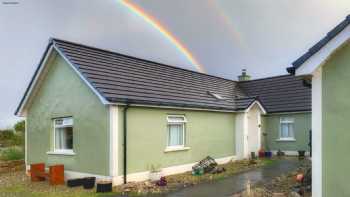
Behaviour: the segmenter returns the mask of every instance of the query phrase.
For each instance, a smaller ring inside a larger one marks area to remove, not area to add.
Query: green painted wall
[[[350,170],[349,166],[350,162],[350,158],[348,155],[350,147],[350,132],[349,128],[350,116],[350,104],[349,100],[350,96],[350,90],[348,84],[350,84],[350,44],[348,44],[335,53],[323,67],[322,82],[322,113],[323,129],[322,133],[323,173],[323,192],[324,196],[330,197],[334,196],[341,197],[350,195],[349,179],[350,175]]]
[[[109,111],[86,85],[61,57],[57,56],[50,64],[51,65],[48,74],[29,108],[27,116],[28,136],[28,163],[44,162],[48,164],[54,164],[63,163],[66,169],[81,172],[92,173],[102,175],[108,175],[109,171]],[[46,153],[53,149],[53,118],[65,116],[73,116],[74,120],[73,136],[75,156],[49,155]]]
[[[282,114],[284,115],[279,114],[273,115],[274,114],[263,116],[262,121],[262,132],[266,132],[268,136],[263,137],[265,148],[270,148],[268,149],[273,150],[292,151],[305,150],[309,151],[308,142],[309,144],[309,131],[311,128],[311,113],[297,113],[293,114]],[[295,141],[276,141],[279,139],[280,125],[280,117],[290,117],[294,118],[294,129]]]
[[[131,107],[128,111],[128,173],[140,172],[150,170],[151,165],[161,168],[171,166],[196,162],[209,155],[215,158],[218,158],[235,155],[235,114],[231,113],[210,112],[198,111],[191,111],[151,108]],[[167,115],[177,114],[185,115],[188,122],[186,125],[186,146],[190,147],[190,150],[164,153],[166,147],[167,139]],[[122,134],[123,124],[123,108],[119,107],[119,135],[119,174],[123,174]]]

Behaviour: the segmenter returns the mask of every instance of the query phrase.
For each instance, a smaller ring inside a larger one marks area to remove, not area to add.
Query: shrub
[[[10,140],[11,142],[11,146],[20,146],[24,145],[24,134],[22,133],[17,133],[19,134],[15,134]]]
[[[8,140],[12,138],[13,138],[14,134],[15,135],[13,131],[14,130],[9,130],[9,129],[7,130],[0,130],[0,140]]]
[[[23,150],[19,148],[11,147],[12,148],[8,148],[0,152],[0,159],[5,161],[18,160],[24,159],[24,154]]]
[[[16,132],[20,132],[24,133],[25,131],[25,121],[24,120],[17,122],[14,126],[14,128]]]
[[[14,134],[12,130],[3,130],[5,131],[0,131],[0,147],[20,146],[24,146],[24,138],[25,134],[21,132]]]

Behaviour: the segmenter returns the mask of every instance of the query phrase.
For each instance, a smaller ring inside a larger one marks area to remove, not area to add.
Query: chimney
[[[238,76],[238,81],[247,81],[251,79],[251,76],[249,75],[247,75],[247,73],[246,69],[242,69],[242,74]]]

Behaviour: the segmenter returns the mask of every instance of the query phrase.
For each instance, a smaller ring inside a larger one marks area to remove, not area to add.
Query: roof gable
[[[292,63],[291,67],[288,67],[287,70],[289,73],[299,75],[308,75],[312,73],[318,66],[322,65],[333,52],[343,45],[342,44],[349,40],[350,36],[350,26],[349,28],[350,20],[350,14],[339,24],[329,32],[328,31],[327,35],[313,46],[304,54]]]
[[[96,90],[85,77],[81,75],[81,73],[77,70],[75,66],[71,64],[60,50],[59,51],[51,40],[45,51],[42,57],[26,90],[17,108],[16,107],[15,115],[20,116],[24,116],[27,104],[31,102],[30,101],[40,85],[42,81],[42,80],[46,74],[49,66],[50,66],[50,60],[54,59],[55,54],[56,55],[60,55],[82,80],[96,95],[100,100],[103,104],[109,104],[109,102],[103,97]]]

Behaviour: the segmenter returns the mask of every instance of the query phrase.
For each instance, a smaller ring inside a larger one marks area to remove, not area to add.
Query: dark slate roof
[[[247,95],[253,97],[257,96],[260,102],[261,102],[268,113],[287,112],[307,111],[311,111],[311,89],[303,85],[303,80],[291,75],[285,75],[281,76],[271,77],[268,78],[239,82],[239,86]]]
[[[334,28],[322,39],[313,46],[304,54],[302,56],[292,63],[293,67],[286,68],[289,73],[294,74],[295,70],[308,60],[308,59],[319,51],[329,42],[334,38],[343,30],[350,24],[350,15],[348,15],[345,20],[344,20]]]
[[[236,106],[237,110],[243,110],[248,108],[253,102],[257,100],[257,97],[243,97],[239,98],[236,98],[235,101]]]
[[[122,103],[196,108],[237,111],[244,110],[257,100],[263,105],[266,111],[270,113],[279,112],[310,111],[311,107],[311,93],[310,89],[303,86],[303,82],[293,76],[281,76],[242,82],[235,81],[180,68],[158,63],[84,45],[52,38],[28,88],[17,109],[16,113],[17,115],[26,97],[29,93],[30,86],[32,86],[35,78],[50,47],[54,46],[64,57],[83,77],[104,99],[111,103]]]
[[[222,78],[166,65],[129,56],[109,51],[99,49],[57,39],[53,39],[53,43],[63,54],[82,74],[93,87],[107,100],[113,103],[117,102],[153,105],[165,105],[187,107],[195,107],[212,109],[235,110],[237,109],[234,99],[237,95],[245,96],[237,87],[237,82]],[[207,93],[210,92],[215,93],[226,99],[220,100]]]

